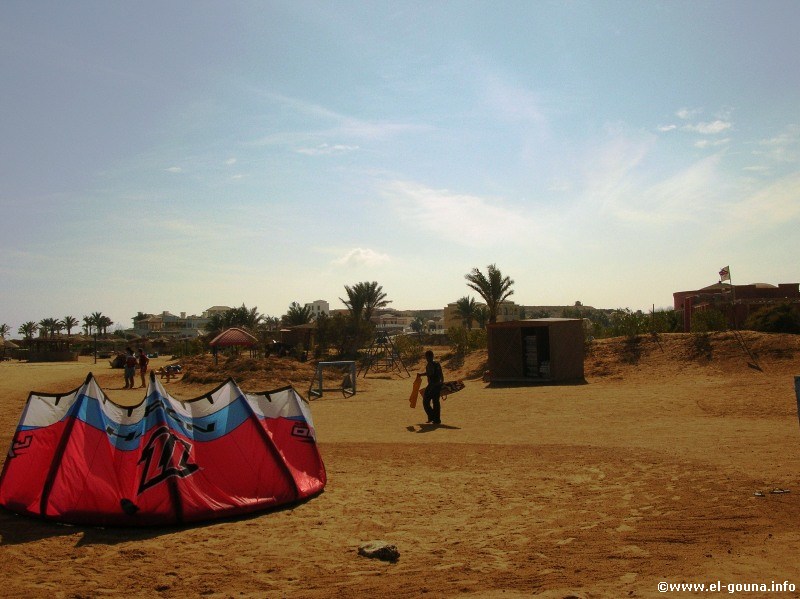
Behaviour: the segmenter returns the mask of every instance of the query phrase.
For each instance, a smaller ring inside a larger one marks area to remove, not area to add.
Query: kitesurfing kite
[[[244,393],[231,378],[202,397],[183,401],[171,397],[152,373],[145,400],[135,407],[122,407],[109,400],[90,372],[82,386],[65,394],[30,393],[0,476],[0,504],[11,511],[67,523],[106,526],[141,526],[185,523],[238,515],[299,501],[321,492],[326,484],[326,473],[318,448],[308,403],[290,386],[263,393]]]

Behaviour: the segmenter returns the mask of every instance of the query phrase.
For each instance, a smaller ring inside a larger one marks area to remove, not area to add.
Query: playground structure
[[[317,363],[316,371],[310,385],[308,393],[309,399],[321,397],[325,391],[340,391],[344,397],[350,397],[356,393],[356,370],[355,361],[324,361]],[[324,374],[326,370],[329,372],[333,371],[340,382],[338,386],[325,386]]]
[[[370,370],[377,372],[389,372],[396,370],[401,373],[404,371],[407,376],[411,376],[401,358],[391,338],[385,329],[378,329],[375,333],[373,340],[362,362],[363,376],[365,377]]]

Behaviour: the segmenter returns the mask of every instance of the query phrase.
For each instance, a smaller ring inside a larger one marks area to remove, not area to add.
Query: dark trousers
[[[440,423],[440,395],[441,385],[428,385],[424,392],[423,399],[423,407],[427,416],[429,421],[436,423]]]

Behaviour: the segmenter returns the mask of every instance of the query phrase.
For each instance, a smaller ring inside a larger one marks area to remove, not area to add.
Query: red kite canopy
[[[82,386],[66,394],[30,394],[0,476],[0,505],[15,512],[75,524],[140,526],[191,522],[247,513],[298,501],[321,492],[326,484],[326,473],[317,445],[308,403],[290,386],[268,392],[244,393],[231,378],[201,398],[183,401],[172,398],[152,375],[145,399],[136,407],[122,407],[111,402],[90,373]]]
[[[232,327],[222,332],[209,342],[210,346],[222,347],[235,346],[240,346],[251,347],[257,343],[257,339],[248,332],[243,329],[236,327]]]

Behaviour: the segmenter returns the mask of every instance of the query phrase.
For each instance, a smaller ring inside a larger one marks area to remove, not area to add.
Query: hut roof
[[[251,347],[257,343],[257,339],[252,335],[243,329],[236,327],[232,327],[222,332],[209,342],[210,346],[222,347],[233,346],[240,346]]]

